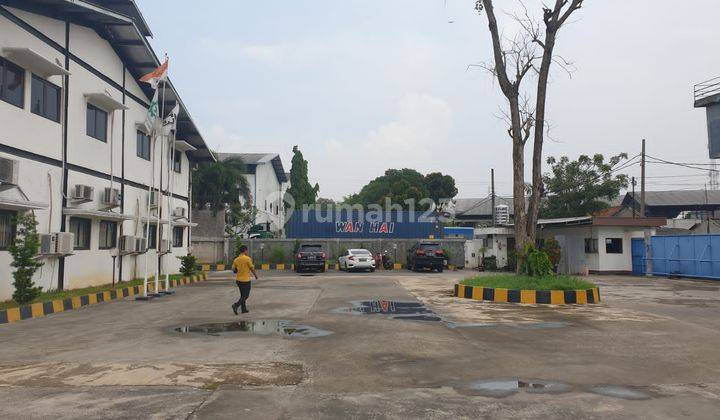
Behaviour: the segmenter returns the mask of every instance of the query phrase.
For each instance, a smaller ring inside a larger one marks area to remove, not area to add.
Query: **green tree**
[[[425,185],[431,199],[435,202],[436,206],[440,206],[440,200],[454,198],[458,193],[454,178],[449,175],[444,175],[438,172],[433,172],[425,176]]]
[[[203,163],[193,175],[193,193],[195,206],[199,209],[209,209],[216,213],[225,209],[228,205],[240,203],[240,197],[244,199],[246,204],[250,204],[252,199],[249,183],[243,174],[247,173],[247,167],[239,157],[233,157],[223,161]]]
[[[15,290],[13,294],[13,300],[21,305],[29,303],[39,296],[42,290],[40,287],[36,287],[33,281],[33,277],[36,271],[44,264],[36,259],[39,249],[40,243],[39,236],[37,232],[37,222],[35,216],[31,212],[26,214],[19,214],[14,221],[16,232],[16,238],[13,244],[9,247],[9,251],[14,260],[10,265],[16,269],[13,273],[14,283]]]
[[[383,176],[376,178],[363,187],[359,192],[348,197],[344,200],[348,204],[359,204],[365,206],[372,204],[385,205],[388,198],[392,204],[398,204],[405,209],[409,207],[404,200],[413,199],[417,202],[429,196],[424,180],[424,176],[415,170],[414,169],[388,169]]]
[[[234,236],[247,231],[254,225],[258,211],[257,209],[248,202],[244,203],[246,204],[238,203],[228,204],[225,216],[225,233],[229,235]]]
[[[619,164],[627,159],[627,154],[623,153],[612,157],[606,162],[603,154],[596,154],[592,157],[581,155],[576,161],[571,161],[565,155],[558,160],[553,157],[548,157],[547,162],[551,167],[551,172],[544,175],[545,190],[548,195],[541,208],[541,216],[547,218],[585,216],[608,207],[607,201],[617,198],[620,194],[620,190],[628,186],[628,175],[613,173]]]
[[[315,204],[319,190],[319,186],[317,183],[313,186],[309,183],[308,176],[308,162],[304,158],[298,146],[293,146],[293,156],[291,164],[290,177],[290,187],[287,192],[293,199],[296,207],[300,208],[304,205],[310,205]]]

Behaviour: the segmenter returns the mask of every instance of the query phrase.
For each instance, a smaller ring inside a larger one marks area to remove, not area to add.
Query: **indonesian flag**
[[[159,82],[167,78],[169,64],[169,60],[166,56],[164,63],[153,71],[145,75],[139,79],[141,82],[145,82],[150,84],[156,90]]]

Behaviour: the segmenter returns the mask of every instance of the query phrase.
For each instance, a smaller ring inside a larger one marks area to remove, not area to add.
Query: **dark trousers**
[[[238,287],[240,292],[240,298],[235,304],[236,307],[241,307],[243,311],[247,310],[246,306],[246,302],[250,295],[251,287],[251,281],[245,282],[235,281]]]

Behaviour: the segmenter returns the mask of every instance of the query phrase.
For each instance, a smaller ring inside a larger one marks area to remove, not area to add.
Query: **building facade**
[[[151,141],[143,127],[152,93],[149,86],[136,80],[161,64],[146,39],[152,35],[134,2],[65,0],[0,1],[0,187],[0,300],[9,299],[13,293],[11,257],[7,249],[15,234],[11,221],[18,212],[33,211],[39,223],[38,230],[40,234],[73,233],[70,253],[63,243],[42,255],[43,267],[35,274],[35,283],[45,289],[71,289],[142,277],[146,271],[153,275],[159,263],[163,263],[163,272],[178,272],[179,260],[175,257],[187,254],[190,241],[191,169],[198,161],[213,159],[186,108],[171,82],[166,82],[164,101],[159,108],[169,111],[176,103],[180,104],[177,133],[177,150],[172,159],[162,159],[168,149],[161,150],[162,141]],[[148,214],[147,204],[152,184],[162,190],[153,194],[155,203]],[[129,244],[128,237],[145,238],[147,223],[151,225],[149,238]],[[168,221],[171,213],[173,222],[172,232],[167,223],[152,222],[159,215]],[[140,252],[142,244],[148,246],[147,254]],[[161,241],[154,235],[159,230]]]
[[[284,196],[290,185],[288,177],[284,169],[281,158],[278,154],[256,153],[217,153],[218,160],[224,160],[232,158],[241,158],[247,167],[248,173],[244,175],[250,187],[252,204],[256,211],[255,224],[257,228],[264,232],[271,232],[276,237],[285,237],[286,210],[284,204]],[[246,232],[237,232],[243,234]]]

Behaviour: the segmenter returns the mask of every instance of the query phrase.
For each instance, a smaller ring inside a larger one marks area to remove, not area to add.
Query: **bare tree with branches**
[[[484,66],[498,81],[502,92],[508,101],[509,109],[505,116],[509,124],[508,132],[512,140],[513,182],[516,246],[516,251],[522,253],[526,244],[535,242],[538,214],[543,187],[542,182],[542,155],[546,124],[546,102],[548,82],[551,68],[554,63],[566,70],[569,63],[562,58],[554,55],[558,32],[566,23],[571,15],[582,6],[584,0],[553,0],[554,6],[543,5],[542,23],[531,17],[526,6],[520,1],[523,11],[523,15],[512,15],[513,19],[521,28],[513,38],[502,37],[498,25],[492,0],[476,0],[476,11],[486,14],[493,47],[493,64]],[[525,199],[526,187],[524,176],[525,168],[524,153],[526,142],[533,137],[532,177],[527,207]],[[528,89],[522,84],[530,73],[537,76],[536,87]],[[534,103],[526,93],[534,90]]]

